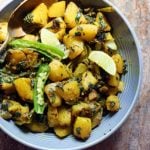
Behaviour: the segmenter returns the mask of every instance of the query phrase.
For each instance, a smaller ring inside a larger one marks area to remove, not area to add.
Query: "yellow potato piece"
[[[58,127],[54,127],[54,131],[56,135],[60,138],[63,138],[67,136],[71,133],[71,127],[64,127],[56,126]]]
[[[87,90],[89,89],[91,85],[95,85],[98,81],[97,80],[90,71],[86,71],[82,76],[82,82],[81,80],[82,85],[86,91]]]
[[[24,19],[24,21],[30,24],[34,24],[38,25],[42,27],[46,25],[47,24],[48,16],[48,11],[47,6],[43,3],[39,4],[31,13],[27,14],[27,15]]]
[[[61,107],[60,109],[59,107],[58,116],[58,121],[60,126],[70,126],[71,124],[71,112],[67,109],[65,107]]]
[[[72,106],[72,116],[76,116],[75,117],[80,115],[81,112],[89,111],[90,109],[90,108],[89,104],[88,104],[84,102],[80,102]]]
[[[117,72],[121,74],[122,73],[123,73],[124,66],[124,62],[123,59],[120,54],[116,54],[112,56],[113,59],[116,65],[117,71]]]
[[[90,135],[92,127],[91,119],[86,117],[77,117],[74,124],[73,132],[75,136],[79,138],[84,140],[88,138]]]
[[[57,107],[53,107],[49,105],[48,104],[47,118],[49,127],[54,127],[59,125],[58,118],[58,108]]]
[[[16,90],[14,84],[12,83],[1,83],[0,86],[0,90],[2,90],[7,94],[15,93]]]
[[[78,7],[75,3],[71,2],[67,5],[67,6],[64,17],[64,19],[66,23],[68,28],[72,28],[76,26],[77,24],[81,24],[82,22],[82,24],[87,23],[87,21],[84,16],[80,11]]]
[[[98,12],[96,17],[96,21],[99,25],[99,28],[104,31],[110,31],[111,29],[111,27],[105,17],[101,12]]]
[[[68,68],[64,65],[58,60],[53,60],[49,65],[51,69],[49,77],[50,80],[55,81],[61,81],[70,77],[71,74]]]
[[[120,108],[120,101],[118,97],[119,96],[113,95],[111,95],[107,97],[106,102],[106,106],[107,110],[114,112],[119,110]]]
[[[74,76],[76,76],[76,77],[81,75],[88,70],[88,66],[86,64],[82,63],[81,63],[79,64],[78,64],[74,72]]]
[[[72,59],[73,59],[80,55],[84,50],[84,42],[81,40],[73,36],[66,35],[65,37],[64,35],[63,41],[66,46],[69,50],[69,58]]]
[[[77,81],[69,81],[62,86],[64,87],[61,87],[57,86],[56,89],[56,93],[62,97],[66,102],[71,104],[76,102],[78,99],[80,95],[80,89],[79,85]]]
[[[44,132],[48,130],[48,125],[44,122],[45,123],[36,122],[38,121],[33,121],[29,124],[24,125],[31,130],[31,131],[36,133],[40,133]]]
[[[112,76],[109,77],[108,81],[108,85],[115,87],[118,87],[120,79],[120,77],[118,73],[116,75]]]
[[[69,31],[69,35],[74,36],[86,41],[90,41],[94,39],[98,31],[98,27],[96,25],[90,24],[83,24],[79,25],[75,27],[71,30]]]
[[[124,82],[122,81],[120,81],[118,86],[118,90],[119,92],[123,92],[124,88]]]
[[[64,35],[65,35],[66,31],[66,24],[62,18],[60,17],[58,17],[54,19],[49,22],[45,27],[46,28],[50,31],[54,33],[55,33],[55,34],[57,38],[57,39],[62,40]]]
[[[6,40],[7,34],[7,29],[8,23],[6,22],[0,22],[0,43],[4,42]]]
[[[15,80],[14,83],[16,89],[18,94],[22,99],[22,100],[26,101],[27,100],[32,101],[33,99],[33,92],[31,86],[31,79],[29,78],[19,78]]]
[[[62,1],[54,3],[49,7],[48,12],[48,16],[51,17],[63,17],[65,12],[66,2],[65,1]]]

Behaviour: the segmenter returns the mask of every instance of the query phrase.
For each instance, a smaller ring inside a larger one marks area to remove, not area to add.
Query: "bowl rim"
[[[135,32],[131,26],[128,20],[115,4],[114,4],[108,0],[103,0],[103,2],[113,7],[116,12],[122,19],[127,26],[133,37],[135,44],[135,45],[137,49],[139,64],[139,73],[138,84],[137,89],[132,102],[128,110],[124,116],[119,122],[109,133],[105,135],[101,138],[89,143],[88,143],[85,145],[80,146],[72,148],[72,150],[75,150],[88,148],[97,144],[103,141],[109,137],[119,128],[120,128],[127,119],[128,118],[130,113],[134,107],[139,97],[140,93],[140,91],[142,83],[142,78],[143,74],[142,70],[143,66],[143,61],[141,48],[140,43],[137,37]],[[4,132],[12,138],[16,140],[17,142],[22,143],[22,144],[32,148],[37,149],[48,150],[44,148],[44,147],[33,144],[27,142],[22,139],[20,139],[15,135],[8,131],[7,128],[6,128],[0,124],[0,129],[4,131]],[[8,0],[6,1],[2,1],[0,8],[0,12],[3,9],[12,2],[15,0]],[[63,148],[60,150],[70,150],[70,148]],[[58,148],[51,148],[54,150],[58,150]],[[0,120],[2,119],[1,117]]]

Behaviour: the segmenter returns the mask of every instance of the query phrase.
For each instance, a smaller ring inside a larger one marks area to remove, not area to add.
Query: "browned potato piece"
[[[91,41],[94,40],[95,37],[98,31],[98,27],[96,25],[90,24],[80,24],[82,25],[78,25],[74,27],[74,28],[69,31],[69,35],[77,37],[80,39],[87,41]]]
[[[119,92],[118,87],[114,87],[110,86],[109,88],[108,86],[109,90],[107,91],[107,95],[115,95]]]
[[[93,101],[97,99],[98,98],[98,94],[96,90],[92,90],[89,94],[88,96],[88,100],[91,101]]]
[[[66,46],[69,50],[69,58],[72,59],[73,59],[80,55],[84,50],[84,42],[82,40],[75,37],[74,36],[66,35],[65,37],[64,35],[63,41]]]
[[[111,29],[111,27],[103,14],[104,13],[98,12],[96,17],[96,21],[99,25],[99,28],[104,31],[110,31]]]
[[[3,104],[7,105],[8,107],[8,111],[11,115],[12,113],[12,116],[15,121],[18,125],[22,125],[30,122],[29,113],[29,107],[27,106],[22,106],[20,103],[13,100],[6,100],[4,99],[2,103]]]
[[[48,10],[48,16],[51,17],[63,17],[65,12],[66,2],[67,1],[59,1],[61,2],[56,2],[51,5]]]
[[[8,23],[6,22],[0,22],[0,43],[4,42],[6,40],[7,34],[7,29]]]
[[[66,103],[71,104],[75,103],[78,99],[80,95],[80,90],[79,85],[77,81],[67,81],[67,83],[64,83],[63,87],[61,84],[59,87],[59,84],[56,88],[56,93],[66,101]]]
[[[120,77],[118,73],[114,76],[110,76],[108,81],[108,85],[116,87],[118,87],[120,79]]]
[[[98,82],[96,78],[94,77],[90,71],[86,71],[82,76],[82,81],[81,82],[84,89],[87,90],[89,89],[89,86],[94,85]]]
[[[102,117],[103,111],[101,107],[101,111],[97,112],[91,119],[92,123],[92,129],[99,125],[102,119]]]
[[[67,68],[68,67],[63,64],[58,60],[56,60],[54,59],[49,65],[51,69],[50,71],[49,78],[50,80],[56,82],[57,81],[61,81],[70,77],[71,75],[71,71]]]
[[[62,100],[58,94],[52,92],[51,94],[50,92],[48,97],[52,107],[57,107],[61,106],[62,102]]]
[[[99,92],[103,94],[107,94],[108,90],[109,92],[109,87],[107,85],[103,85],[103,86],[99,88]]]
[[[70,2],[67,6],[64,17],[65,22],[66,22],[68,28],[72,28],[76,26],[77,24],[81,24],[82,22],[82,24],[87,23],[87,21],[84,16],[80,11],[78,7],[74,2]]]
[[[6,58],[7,63],[13,66],[15,66],[21,62],[26,60],[26,56],[23,51],[15,49],[16,50],[9,50]]]
[[[88,68],[86,64],[82,63],[80,63],[80,65],[79,63],[75,69],[74,73],[74,77],[75,75],[76,77],[81,75],[85,72],[86,72]]]
[[[112,56],[113,59],[116,65],[117,71],[118,73],[122,74],[123,72],[124,67],[124,63],[123,59],[120,54],[116,54]]]
[[[71,133],[71,127],[64,127],[56,126],[58,127],[54,127],[54,131],[56,135],[60,138],[63,138],[67,136]]]
[[[32,132],[41,133],[47,131],[49,127],[48,126],[46,122],[40,123],[42,122],[33,121],[29,124],[24,125],[32,131]]]
[[[0,90],[4,91],[6,94],[10,94],[15,92],[16,91],[15,87],[13,83],[0,83]]]
[[[92,116],[96,113],[100,111],[101,111],[101,109],[102,107],[100,102],[98,102],[94,101],[90,103],[89,104],[91,111],[91,116]]]
[[[119,110],[120,108],[120,102],[118,96],[114,95],[111,95],[107,97],[106,102],[106,106],[107,110],[114,112]]]
[[[7,55],[6,57],[6,61],[8,65],[9,65],[11,70],[15,71],[20,69],[20,67],[24,69],[31,68],[37,63],[38,57],[38,53],[28,49],[19,50],[15,49],[13,50],[9,50]]]
[[[82,117],[77,117],[74,124],[73,132],[76,137],[84,140],[88,138],[90,135],[92,127],[91,120],[90,118]]]
[[[45,86],[45,92],[47,96],[52,107],[57,107],[61,106],[62,102],[62,100],[58,94],[56,94],[55,89],[56,84],[54,83],[52,83]]]
[[[58,126],[59,122],[58,121],[58,108],[56,107],[51,107],[49,104],[48,106],[48,110],[47,115],[48,123],[49,127],[53,127]]]
[[[76,116],[74,117],[79,116],[87,115],[85,114],[87,113],[90,111],[90,107],[89,104],[88,104],[84,102],[80,102],[72,106],[72,116]]]
[[[64,35],[65,35],[66,29],[66,24],[62,18],[61,17],[57,17],[59,18],[56,18],[50,21],[45,27],[46,28],[50,31],[54,33],[55,33],[56,37],[60,40],[62,40]]]
[[[32,102],[33,100],[33,93],[31,85],[31,79],[29,78],[19,78],[15,80],[14,83],[16,90],[18,94],[21,98],[21,99],[25,101],[29,101]]]
[[[64,107],[60,107],[58,111],[58,121],[60,126],[70,126],[71,124],[71,113],[68,109]]]
[[[31,66],[31,68],[37,63],[38,59],[38,53],[33,51],[30,49],[24,49],[22,50],[26,56],[26,61],[25,59],[26,63],[26,68],[30,68]]]
[[[107,92],[108,95],[115,95],[119,92],[123,92],[124,88],[124,82],[123,81],[119,81],[119,83],[117,87],[109,87],[109,90]]]

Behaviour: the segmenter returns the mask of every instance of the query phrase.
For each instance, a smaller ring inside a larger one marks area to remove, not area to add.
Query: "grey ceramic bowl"
[[[114,115],[108,115],[103,118],[101,125],[93,130],[91,135],[89,139],[83,142],[77,140],[70,135],[64,139],[60,139],[56,137],[53,133],[37,133],[37,134],[29,132],[25,132],[19,128],[11,121],[6,121],[0,118],[0,128],[6,133],[16,140],[24,144],[37,149],[51,150],[49,149],[58,150],[58,149],[65,150],[70,150],[86,148],[91,146],[97,143],[102,141],[108,137],[118,129],[128,117],[138,97],[141,81],[141,72],[142,66],[141,57],[141,53],[138,40],[137,39],[127,20],[121,13],[112,3],[107,0],[102,1],[98,0],[83,0],[84,4],[87,4],[94,7],[97,6],[104,6],[111,5],[115,9],[115,13],[109,13],[107,16],[113,28],[113,36],[114,36],[120,52],[127,61],[127,66],[128,73],[122,78],[125,83],[125,88],[123,93],[119,95],[121,102],[121,109]],[[0,19],[2,20],[9,17],[9,13],[23,0],[8,0],[1,3],[0,8]]]

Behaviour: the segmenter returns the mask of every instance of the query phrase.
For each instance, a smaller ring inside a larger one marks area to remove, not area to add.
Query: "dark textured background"
[[[140,97],[138,102],[132,111],[132,112],[128,119],[118,131],[113,134],[113,135],[103,142],[88,149],[89,150],[150,150],[150,95],[150,76],[149,78],[150,70],[150,53],[149,55],[150,49],[150,0],[109,0],[112,2],[123,12],[128,19],[135,31],[138,37],[141,44],[142,49],[143,61],[143,83],[142,85]],[[0,130],[0,150],[32,150],[32,149],[22,145],[15,141],[9,137],[4,133]]]

